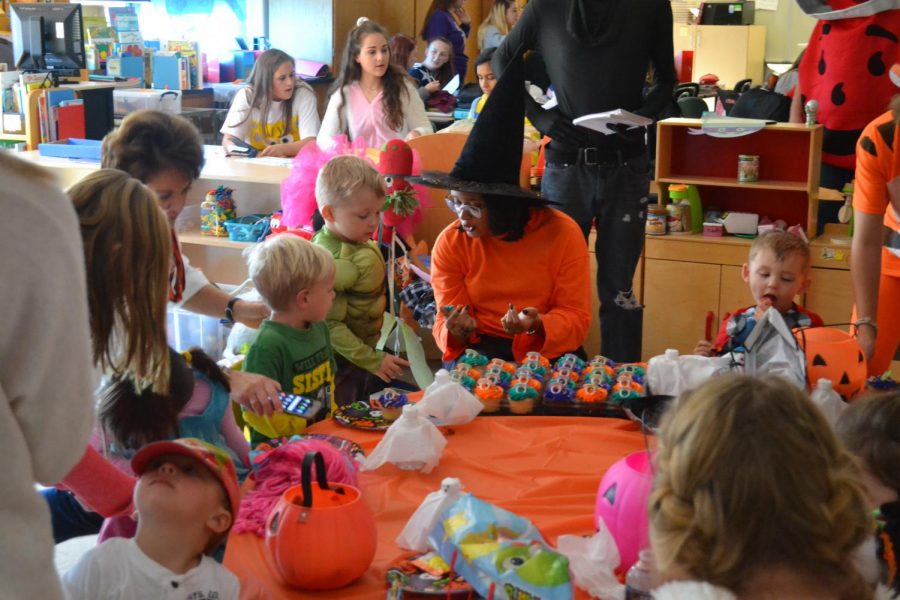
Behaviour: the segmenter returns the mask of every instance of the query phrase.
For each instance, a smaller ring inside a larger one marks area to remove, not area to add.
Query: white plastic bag
[[[591,596],[605,600],[623,600],[625,588],[618,580],[614,573],[620,562],[620,557],[614,540],[602,520],[599,520],[600,529],[592,536],[560,535],[557,540],[557,551],[568,558],[570,570],[573,575],[576,586],[588,592]]]
[[[383,439],[366,459],[364,465],[364,470],[374,470],[389,461],[404,470],[419,470],[427,475],[437,465],[447,441],[434,424],[420,414],[417,405],[406,404],[400,417],[388,428]]]
[[[442,482],[440,490],[427,494],[423,501],[413,514],[396,540],[396,542],[400,547],[419,552],[424,552],[429,549],[428,538],[431,531],[445,509],[458,500],[462,495],[462,485],[458,478],[445,478]]]
[[[764,374],[777,375],[786,379],[801,389],[806,389],[806,363],[803,351],[778,310],[770,309],[764,313],[748,336],[744,344],[747,351],[744,368],[745,372],[752,375]]]
[[[811,394],[811,398],[821,411],[832,427],[834,426],[846,406],[840,395],[833,388],[832,381],[824,378],[820,378],[817,383],[816,387]]]
[[[657,395],[665,395],[678,396],[684,391],[697,386],[711,377],[722,372],[731,370],[733,361],[730,355],[718,357],[707,357],[696,355],[690,355],[680,356],[676,349],[667,349],[664,355],[656,356],[649,359],[648,363],[646,380],[650,393]]]
[[[434,381],[425,391],[423,398],[416,404],[421,414],[437,425],[461,425],[472,421],[483,410],[483,404],[471,393],[458,383],[451,380],[448,371],[441,369],[436,375]]]

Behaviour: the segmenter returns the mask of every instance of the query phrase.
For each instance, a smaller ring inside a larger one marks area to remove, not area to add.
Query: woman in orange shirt
[[[521,60],[500,79],[472,130],[452,173],[424,173],[417,183],[451,190],[445,201],[459,218],[441,233],[434,245],[431,272],[436,304],[439,308],[433,332],[445,361],[453,361],[468,347],[494,358],[522,360],[528,351],[538,351],[552,359],[571,351],[579,351],[591,322],[589,258],[580,228],[568,215],[547,207],[544,200],[517,185],[522,156],[521,134],[524,112]]]
[[[900,224],[900,154],[897,147],[900,142],[900,94],[892,100],[891,110],[878,117],[865,128],[857,144],[856,157],[856,180],[854,192],[854,230],[850,262],[856,302],[852,318],[857,339],[867,356],[869,375],[879,376],[888,369],[900,341]],[[900,65],[895,65],[890,72],[899,74],[896,81],[900,86]]]

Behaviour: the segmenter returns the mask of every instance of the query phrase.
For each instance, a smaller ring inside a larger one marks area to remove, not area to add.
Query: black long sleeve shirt
[[[531,0],[526,6],[518,22],[498,49],[493,62],[496,70],[502,71],[519,51],[535,50],[540,53],[558,100],[560,113],[570,120],[583,115],[621,108],[654,118],[671,99],[676,80],[672,32],[672,12],[669,0]],[[643,92],[648,67],[652,64],[655,70],[656,82],[645,98]],[[619,136],[607,136],[598,143],[614,143]]]

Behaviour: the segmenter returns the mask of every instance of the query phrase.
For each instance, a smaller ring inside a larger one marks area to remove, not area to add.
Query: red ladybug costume
[[[850,170],[855,169],[855,145],[862,131],[871,120],[886,110],[891,98],[898,90],[889,78],[889,67],[900,60],[900,0],[868,0],[864,2],[848,0],[797,0],[800,7],[808,14],[818,19],[799,68],[801,100],[817,99],[819,106],[816,120],[824,126],[823,163]]]

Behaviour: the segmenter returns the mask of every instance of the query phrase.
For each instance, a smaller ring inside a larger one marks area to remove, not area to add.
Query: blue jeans
[[[51,488],[40,490],[49,506],[55,543],[60,543],[72,538],[99,533],[103,522],[103,517],[96,513],[88,511],[77,501],[72,493]]]
[[[600,302],[601,354],[620,362],[640,361],[641,355],[642,320],[643,307],[633,295],[632,284],[635,270],[643,249],[650,177],[649,163],[646,153],[626,160],[595,162],[591,152],[578,150],[577,160],[571,164],[547,162],[542,181],[542,195],[558,204],[558,208],[573,218],[580,227],[587,241],[591,226],[596,226],[595,254],[598,266],[596,283]]]

